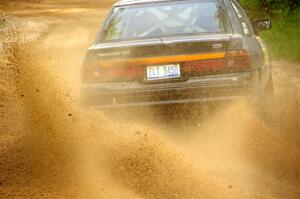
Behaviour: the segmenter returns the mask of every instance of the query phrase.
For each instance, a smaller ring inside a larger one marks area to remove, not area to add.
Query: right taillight
[[[248,52],[249,51],[243,50],[230,50],[232,51],[227,51],[225,57],[226,64],[226,68],[231,69],[246,69],[250,67],[251,65],[251,61],[250,56]]]
[[[251,64],[251,62],[249,54],[246,50],[230,50],[225,53],[223,58],[207,60],[191,61],[185,62],[183,65],[183,72],[195,74],[193,75],[200,75],[204,73],[226,72],[231,71],[237,71],[244,70],[250,68]]]

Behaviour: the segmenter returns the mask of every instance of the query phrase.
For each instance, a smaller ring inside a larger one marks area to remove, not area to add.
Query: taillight
[[[143,75],[143,71],[144,73],[143,67],[139,66],[133,66],[127,67],[121,66],[105,67],[101,67],[99,63],[95,62],[88,62],[83,65],[82,77],[84,82],[106,82],[118,80],[119,81],[123,81],[141,78]]]
[[[186,62],[183,65],[183,72],[191,73],[214,72],[219,71],[224,69],[226,64],[224,59],[217,59],[215,60],[194,61]]]
[[[250,55],[248,51],[243,49],[243,43],[241,38],[239,37],[232,37],[229,43],[228,50],[225,55],[226,65],[227,68],[238,69],[246,69],[250,67],[251,66],[251,62]]]
[[[241,70],[249,68],[251,63],[250,58],[250,57],[247,51],[243,50],[234,50],[230,51],[226,51],[225,57],[217,59],[207,60],[200,60],[184,62],[183,65],[183,72],[196,74],[194,73],[200,73],[198,74],[206,73],[221,72],[230,71]]]
[[[226,62],[226,68],[235,69],[246,69],[250,67],[251,63],[250,55],[249,55],[248,51],[244,50],[234,50],[230,51],[227,51],[226,54],[225,58]]]

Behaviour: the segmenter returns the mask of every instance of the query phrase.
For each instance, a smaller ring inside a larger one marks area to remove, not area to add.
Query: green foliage
[[[299,38],[300,32],[300,19],[299,21],[300,14],[298,13],[299,14],[292,15],[285,18],[281,18],[274,21],[273,24],[273,29],[270,31],[265,32],[261,33],[261,35],[265,42],[267,43],[270,50],[274,58],[282,58],[300,62],[300,36]]]
[[[240,3],[244,6],[250,8],[255,8],[259,6],[259,4],[260,0],[240,0]]]
[[[298,0],[241,0],[240,2],[246,10],[248,14],[253,21],[257,19],[266,18],[272,18],[273,22],[273,26],[272,30],[261,33],[261,36],[267,44],[274,58],[282,58],[294,61],[300,62],[300,1]]]
[[[248,10],[250,16],[256,18],[264,16],[271,17],[275,17],[279,15],[282,15],[282,13],[288,13],[292,12],[298,8],[300,7],[300,1],[298,0],[240,0],[241,4]]]

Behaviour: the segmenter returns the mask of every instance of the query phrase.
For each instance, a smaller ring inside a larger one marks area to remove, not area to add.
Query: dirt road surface
[[[267,122],[259,119],[247,103],[243,100],[222,106],[210,114],[185,113],[173,119],[158,117],[157,112],[146,110],[112,116],[99,111],[80,106],[78,99],[80,86],[79,73],[85,50],[91,45],[100,23],[107,12],[107,6],[111,5],[112,1],[5,1],[1,0],[0,5],[1,14],[0,22],[0,198],[99,198],[112,199],[128,198],[132,199],[215,198],[296,199],[300,198],[300,79],[300,64],[275,59],[273,72],[275,87],[275,97],[269,108],[272,118]],[[201,110],[206,108],[197,107]]]

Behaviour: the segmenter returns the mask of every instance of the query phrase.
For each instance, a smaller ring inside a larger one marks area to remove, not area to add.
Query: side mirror
[[[253,26],[255,31],[257,32],[269,30],[272,28],[272,21],[269,19],[264,19],[260,20],[254,21]]]

